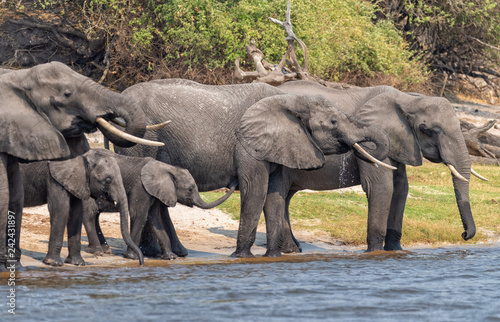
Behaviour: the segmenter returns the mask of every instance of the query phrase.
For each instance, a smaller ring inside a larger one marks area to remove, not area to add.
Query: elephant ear
[[[16,93],[6,85],[2,85],[0,80],[0,151],[27,160],[42,160],[64,158],[70,155],[69,148],[63,136],[50,122],[46,116],[37,112],[24,98],[25,96],[21,93]]]
[[[86,200],[90,198],[90,190],[87,175],[87,171],[84,159],[80,156],[71,159],[60,161],[50,161],[49,164],[50,176],[61,185],[70,193],[77,198],[82,200]]]
[[[406,104],[402,104],[401,95],[407,95],[396,90],[393,90],[379,94],[365,103],[357,112],[355,118],[362,122],[369,124],[374,124],[380,127],[388,133],[390,140],[390,150],[388,156],[392,159],[401,163],[414,166],[418,166],[422,164],[422,156],[420,148],[410,120],[407,108],[411,108]]]
[[[176,186],[174,180],[167,164],[166,164],[153,160],[145,164],[141,171],[141,179],[143,186],[148,193],[156,198],[169,207],[174,207],[177,202]]]
[[[252,105],[244,114],[236,131],[237,138],[246,151],[257,160],[272,162],[296,169],[316,169],[322,167],[325,161],[323,153],[318,146],[314,143],[301,120],[309,118],[308,111],[300,103],[299,96],[288,94],[265,98]]]

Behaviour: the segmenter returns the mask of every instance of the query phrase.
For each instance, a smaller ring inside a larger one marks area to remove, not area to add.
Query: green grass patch
[[[419,167],[407,167],[410,187],[408,200],[406,204],[402,242],[405,246],[420,244],[474,243],[486,241],[492,234],[500,236],[500,167],[494,166],[473,165],[473,169],[489,179],[487,183],[472,176],[470,186],[470,196],[471,206],[477,229],[477,235],[471,240],[466,242],[461,237],[463,229],[454,194],[451,176],[447,168],[442,164],[426,163]],[[366,243],[367,215],[367,201],[364,192],[354,192],[323,191],[319,192],[298,192],[291,201],[290,212],[293,229],[317,231],[342,240],[351,245],[361,245]],[[239,194],[235,193],[223,204],[218,208],[232,215],[234,219],[239,219],[240,205]],[[220,197],[223,193],[203,193],[207,201],[212,201]]]

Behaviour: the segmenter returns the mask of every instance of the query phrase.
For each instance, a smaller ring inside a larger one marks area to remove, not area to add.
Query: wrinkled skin
[[[119,168],[114,158],[108,156],[110,151],[94,149],[74,158],[62,161],[38,162],[20,165],[25,188],[25,205],[30,206],[36,206],[47,203],[50,215],[51,226],[48,252],[43,261],[46,265],[59,266],[64,265],[60,255],[64,237],[64,231],[67,226],[69,255],[64,262],[75,265],[84,265],[85,263],[80,253],[81,245],[81,227],[84,214],[93,211],[96,207],[95,199],[103,199],[116,204],[120,214],[122,235],[129,248],[137,254],[135,258],[142,260],[142,254],[137,245],[133,243],[130,237],[128,223],[129,214],[128,209],[128,202]]]
[[[380,129],[370,129],[363,124],[349,120],[344,113],[339,112],[332,103],[321,97],[284,95],[282,91],[265,84],[252,84],[213,86],[202,85],[191,81],[171,79],[155,81],[134,85],[122,93],[142,103],[149,124],[155,124],[161,119],[168,119],[172,121],[168,126],[154,133],[148,133],[146,137],[166,144],[160,148],[145,148],[139,147],[128,149],[116,148],[117,153],[135,156],[150,156],[160,161],[187,169],[192,174],[200,191],[208,191],[228,186],[237,179],[241,197],[241,211],[236,250],[232,256],[239,257],[252,257],[251,248],[254,242],[259,218],[263,210],[266,220],[268,242],[266,256],[281,256],[279,238],[282,230],[282,215],[264,209],[264,203],[274,188],[270,184],[269,178],[280,172],[283,166],[301,169],[316,169],[324,165],[325,154],[345,153],[356,141],[364,146],[373,142],[378,148],[378,157],[385,158],[389,140]]]
[[[157,161],[151,158],[144,158],[119,155],[106,150],[100,150],[102,154],[115,160],[122,175],[124,187],[128,200],[134,201],[129,204],[129,211],[131,218],[131,236],[134,243],[139,244],[143,236],[141,248],[147,250],[156,248],[156,241],[161,249],[160,257],[164,259],[174,259],[178,256],[187,256],[187,251],[179,240],[172,223],[168,211],[168,207],[174,207],[177,202],[190,207],[196,206],[205,209],[209,209],[217,206],[224,202],[233,192],[234,188],[218,200],[210,203],[204,202],[199,193],[195,181],[187,170]],[[99,225],[98,218],[99,212],[86,212],[84,223],[89,241],[88,252],[100,254],[106,251],[108,247]],[[123,257],[130,258],[137,258],[136,252],[129,247]],[[114,211],[113,206],[101,204],[100,211]]]
[[[407,94],[387,86],[345,89],[341,90],[327,88],[312,82],[298,81],[283,84],[279,88],[289,93],[302,94],[320,94],[332,101],[343,111],[352,117],[381,127],[390,136],[390,151],[386,162],[398,167],[396,171],[375,168],[350,154],[327,156],[326,165],[322,169],[306,172],[293,169],[284,169],[279,175],[286,188],[279,192],[286,196],[285,203],[280,205],[279,211],[285,214],[285,227],[283,251],[291,252],[300,250],[298,243],[293,237],[289,224],[289,202],[296,192],[303,189],[326,190],[341,188],[361,184],[368,198],[368,230],[367,235],[368,251],[381,250],[401,250],[403,214],[408,193],[408,181],[406,173],[406,165],[418,166],[422,164],[422,156],[433,162],[453,165],[464,178],[470,179],[470,160],[458,119],[447,99],[414,94]],[[466,241],[475,235],[475,226],[469,203],[469,184],[453,176],[456,199],[464,229],[462,236]]]
[[[8,266],[16,266],[18,271],[22,269],[20,262],[21,253],[20,242],[22,213],[24,194],[19,171],[18,159],[33,161],[42,160],[68,158],[72,152],[71,146],[66,140],[84,140],[83,133],[91,132],[101,127],[96,124],[96,118],[101,117],[106,120],[116,117],[122,117],[126,122],[126,132],[141,138],[145,131],[145,119],[142,110],[131,100],[118,93],[112,92],[83,76],[61,63],[54,62],[27,69],[0,73],[0,161],[0,271],[5,271],[8,259]],[[122,146],[133,146],[128,142],[123,140],[103,129],[103,134],[113,142]],[[5,233],[9,233],[9,239]],[[14,244],[14,247],[6,246]]]

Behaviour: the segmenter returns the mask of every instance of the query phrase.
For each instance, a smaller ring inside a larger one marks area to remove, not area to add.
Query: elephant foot
[[[282,245],[281,252],[284,253],[301,253],[302,251],[302,247],[301,249],[300,244],[298,245],[294,242],[286,242]]]
[[[402,236],[401,232],[392,229],[388,229],[386,234],[385,241],[384,250],[388,251],[403,250],[401,246],[400,241]]]
[[[188,255],[188,251],[183,245],[179,245],[179,246],[172,249],[173,253],[179,257],[186,257]]]
[[[281,257],[282,255],[281,251],[279,250],[267,250],[265,254],[263,255],[266,257]]]
[[[127,250],[123,255],[124,258],[132,259],[134,260],[138,260],[139,258],[135,251],[131,250],[132,249],[127,249]]]
[[[79,266],[85,266],[85,262],[81,256],[69,256],[65,259],[65,263],[74,265]]]
[[[63,266],[64,263],[63,262],[60,256],[51,256],[47,255],[43,260],[42,262],[47,265],[54,266]]]
[[[100,245],[98,246],[92,245],[88,245],[86,249],[86,252],[92,254],[96,255],[97,256],[102,256],[104,255],[104,251]]]
[[[178,258],[173,252],[167,252],[163,253],[160,257],[160,259],[165,260],[174,260]]]
[[[110,254],[112,253],[111,250],[110,246],[107,244],[101,244],[101,247],[104,254]]]
[[[241,252],[235,251],[230,256],[230,257],[235,258],[252,258],[256,256],[249,251],[239,251]]]

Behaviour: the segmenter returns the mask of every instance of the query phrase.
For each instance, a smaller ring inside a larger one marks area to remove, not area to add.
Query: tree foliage
[[[377,3],[382,9],[379,18],[392,20],[408,42],[413,52],[420,52],[427,63],[433,70],[445,72],[449,74],[462,74],[475,77],[482,77],[488,82],[500,76],[498,68],[500,61],[500,3],[496,0],[378,0],[372,2]]]

